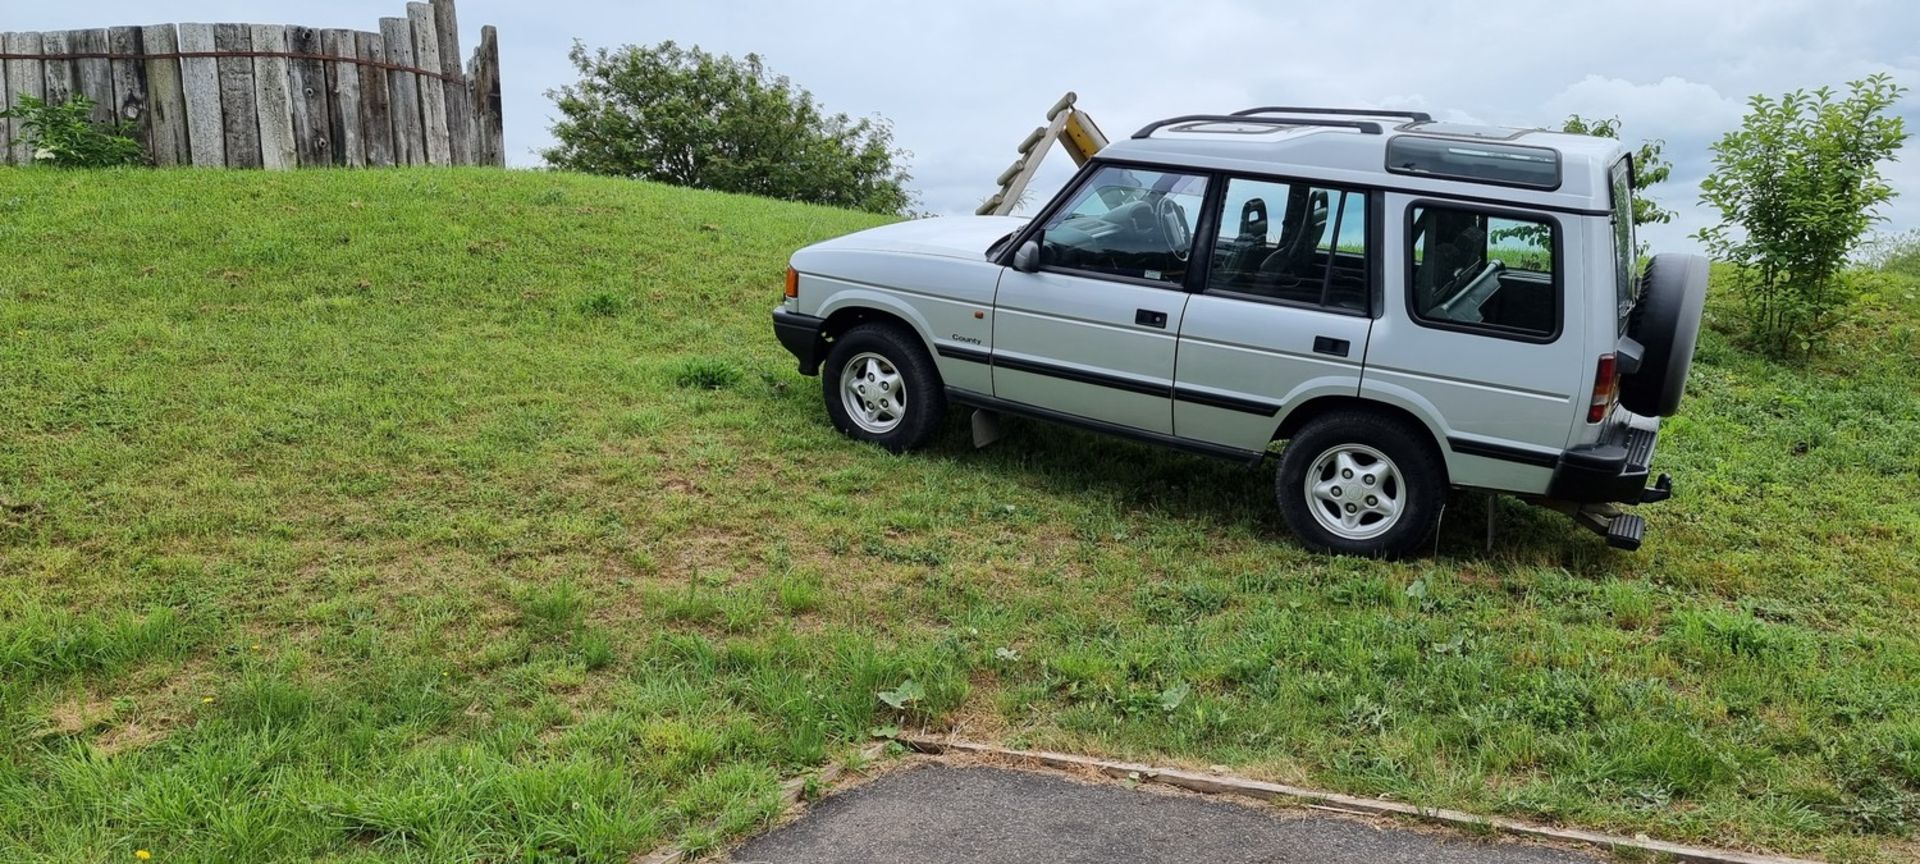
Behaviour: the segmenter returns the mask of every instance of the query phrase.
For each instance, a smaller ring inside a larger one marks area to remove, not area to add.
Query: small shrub
[[[1749,335],[1761,349],[1777,355],[1810,354],[1817,350],[1852,298],[1852,285],[1840,276],[1848,258],[1895,192],[1878,169],[1881,162],[1893,158],[1907,137],[1902,118],[1887,113],[1907,91],[1882,73],[1849,84],[1850,93],[1839,99],[1831,88],[1790,92],[1777,99],[1755,95],[1741,126],[1713,145],[1715,172],[1702,183],[1702,200],[1722,212],[1723,222],[1696,235],[1710,253],[1737,266],[1735,286],[1745,306]]]
[[[703,357],[689,359],[680,363],[675,369],[673,379],[676,385],[682,388],[716,390],[728,388],[739,382],[742,376],[740,370],[724,360]]]
[[[94,124],[89,117],[95,102],[82,95],[75,95],[65,103],[53,104],[24,93],[19,95],[19,106],[0,113],[0,117],[20,120],[36,162],[62,168],[97,168],[143,164],[144,155],[137,141],[132,138],[130,125],[124,123]]]

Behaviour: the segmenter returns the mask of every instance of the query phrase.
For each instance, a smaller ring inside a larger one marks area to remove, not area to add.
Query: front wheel
[[[1276,475],[1276,496],[1285,521],[1306,545],[1319,551],[1374,557],[1403,557],[1416,551],[1431,535],[1444,502],[1447,484],[1444,467],[1430,444],[1407,424],[1373,414],[1336,414],[1311,421],[1286,444]]]
[[[822,370],[823,395],[830,418],[841,432],[858,440],[869,441],[896,453],[920,447],[937,431],[946,411],[945,393],[937,370],[917,336],[889,324],[871,323],[854,327],[835,340]]]

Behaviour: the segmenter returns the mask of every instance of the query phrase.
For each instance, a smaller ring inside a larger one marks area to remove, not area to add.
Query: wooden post
[[[293,114],[294,108],[290,85],[290,64],[284,56],[257,56],[261,54],[286,54],[289,50],[288,27],[281,25],[251,25],[253,48],[253,89],[259,129],[262,167],[271,170],[289,169],[299,166],[299,153]]]
[[[0,118],[0,165],[14,164],[11,149],[11,121]],[[7,85],[6,63],[0,61],[0,108],[6,107],[11,91]],[[0,33],[0,49],[4,49],[9,34]]]
[[[33,60],[4,60],[6,85],[3,100],[9,109],[20,107],[22,94],[44,99],[44,72],[41,61]],[[22,120],[15,118],[6,122],[10,129],[8,150],[11,163],[18,165],[30,165],[33,160],[33,151]],[[0,49],[12,54],[40,54],[44,45],[40,33],[7,33],[0,37]]]
[[[324,64],[327,84],[332,150],[336,164],[351,167],[364,167],[366,163],[361,106],[361,67],[352,62],[329,61]],[[343,29],[329,29],[322,32],[321,41],[323,53],[335,57],[356,58],[357,52],[354,33]]]
[[[109,62],[113,86],[116,121],[134,125],[134,138],[142,142],[147,154],[151,159],[149,114],[147,105],[149,97],[144,61],[137,59],[114,59]],[[109,52],[124,57],[137,57],[145,53],[140,29],[136,27],[113,27],[108,30]]]
[[[156,58],[145,60],[148,103],[151,118],[147,143],[149,154],[157,166],[173,166],[190,162],[185,96],[182,83],[181,60]],[[140,37],[148,54],[171,54],[179,51],[178,35],[174,24],[145,26]]]
[[[208,168],[223,167],[227,163],[222,105],[223,99],[219,62],[213,58],[184,58],[180,61],[182,84],[185,100],[188,149],[188,162],[195,167]],[[179,48],[182,53],[203,53],[216,51],[215,26],[202,23],[186,23],[179,26]]]
[[[82,94],[95,103],[90,118],[97,123],[111,123],[117,115],[111,64],[106,58],[89,58],[74,60],[75,92]],[[108,31],[104,28],[73,31],[69,34],[69,49],[76,54],[105,54],[109,49]]]
[[[326,65],[323,61],[297,58],[288,61],[291,122],[293,130],[297,163],[301,167],[323,167],[336,165],[336,157],[333,150]],[[287,31],[289,51],[297,55],[320,55],[325,52],[320,31],[306,27],[289,27]]]
[[[442,82],[444,88],[451,161],[456,165],[473,165],[477,163],[471,99],[463,71],[455,0],[431,0],[438,40],[439,71],[451,78]]]
[[[69,101],[75,89],[72,60],[48,60],[43,63],[44,97],[49,104],[63,104]],[[43,45],[42,54],[63,56],[71,53],[68,31],[53,31],[42,34]]]
[[[393,71],[389,75],[392,96],[391,107],[396,165],[427,165],[420,101],[419,76],[409,72]],[[404,67],[414,68],[413,39],[410,22],[405,18],[381,18],[380,23],[389,62]]]
[[[390,82],[388,70],[369,65],[360,67],[361,124],[365,149],[365,163],[371,167],[388,167],[395,164]],[[377,33],[360,32],[354,34],[356,54],[359,59],[380,63],[386,62],[385,40]]]
[[[478,134],[478,164],[505,167],[505,160],[499,49],[496,27],[484,26],[481,32],[481,41],[474,58],[471,82],[474,89],[475,123]]]
[[[428,163],[437,166],[451,165],[451,147],[447,124],[445,90],[440,79],[416,75],[419,80],[420,100],[423,130]],[[428,70],[440,70],[439,44],[432,7],[423,2],[409,2],[407,8],[413,41],[414,59],[417,68]]]
[[[259,119],[255,95],[253,63],[247,56],[217,58],[225,165],[232,168],[259,168],[263,166]],[[215,27],[216,50],[220,52],[247,52],[252,50],[252,28],[244,24],[220,24]]]

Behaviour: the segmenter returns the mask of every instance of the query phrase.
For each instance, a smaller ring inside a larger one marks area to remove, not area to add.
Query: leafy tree
[[[1879,163],[1893,157],[1907,137],[1902,118],[1885,113],[1906,91],[1884,73],[1848,83],[1849,93],[1842,99],[1830,88],[1794,91],[1777,98],[1754,95],[1740,129],[1730,132],[1713,146],[1715,171],[1702,185],[1702,200],[1722,212],[1722,223],[1696,234],[1711,254],[1738,266],[1736,285],[1746,307],[1750,334],[1760,347],[1778,355],[1813,352],[1850,298],[1852,289],[1841,273],[1851,252],[1878,217],[1876,210],[1895,195],[1880,173]]]
[[[52,104],[23,92],[15,108],[0,112],[0,118],[21,119],[34,162],[65,168],[95,168],[142,164],[144,155],[139,143],[130,136],[130,123],[96,124],[90,120],[95,101],[77,93],[64,103]]]
[[[569,55],[582,77],[578,83],[548,92],[564,116],[552,128],[558,144],[541,155],[557,168],[888,213],[904,213],[912,204],[904,162],[908,154],[893,147],[892,126],[887,120],[826,113],[809,92],[768,71],[757,54],[740,59],[681,47],[670,41],[649,47],[634,46],[590,51],[577,41]]]
[[[1675,216],[1674,212],[1663,208],[1645,194],[1653,185],[1667,180],[1671,172],[1671,166],[1662,156],[1664,141],[1656,139],[1642,142],[1634,156],[1633,201],[1633,218],[1636,226],[1653,223],[1664,224],[1670,222]],[[1574,113],[1563,123],[1562,132],[1615,139],[1620,139],[1621,121],[1617,118],[1589,119]]]

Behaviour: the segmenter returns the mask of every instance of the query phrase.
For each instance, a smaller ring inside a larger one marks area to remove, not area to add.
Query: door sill
[[[1256,466],[1265,459],[1265,452],[1248,450],[1148,431],[997,398],[964,389],[950,387],[945,390],[949,401],[985,410],[1028,417],[1205,456]]]

